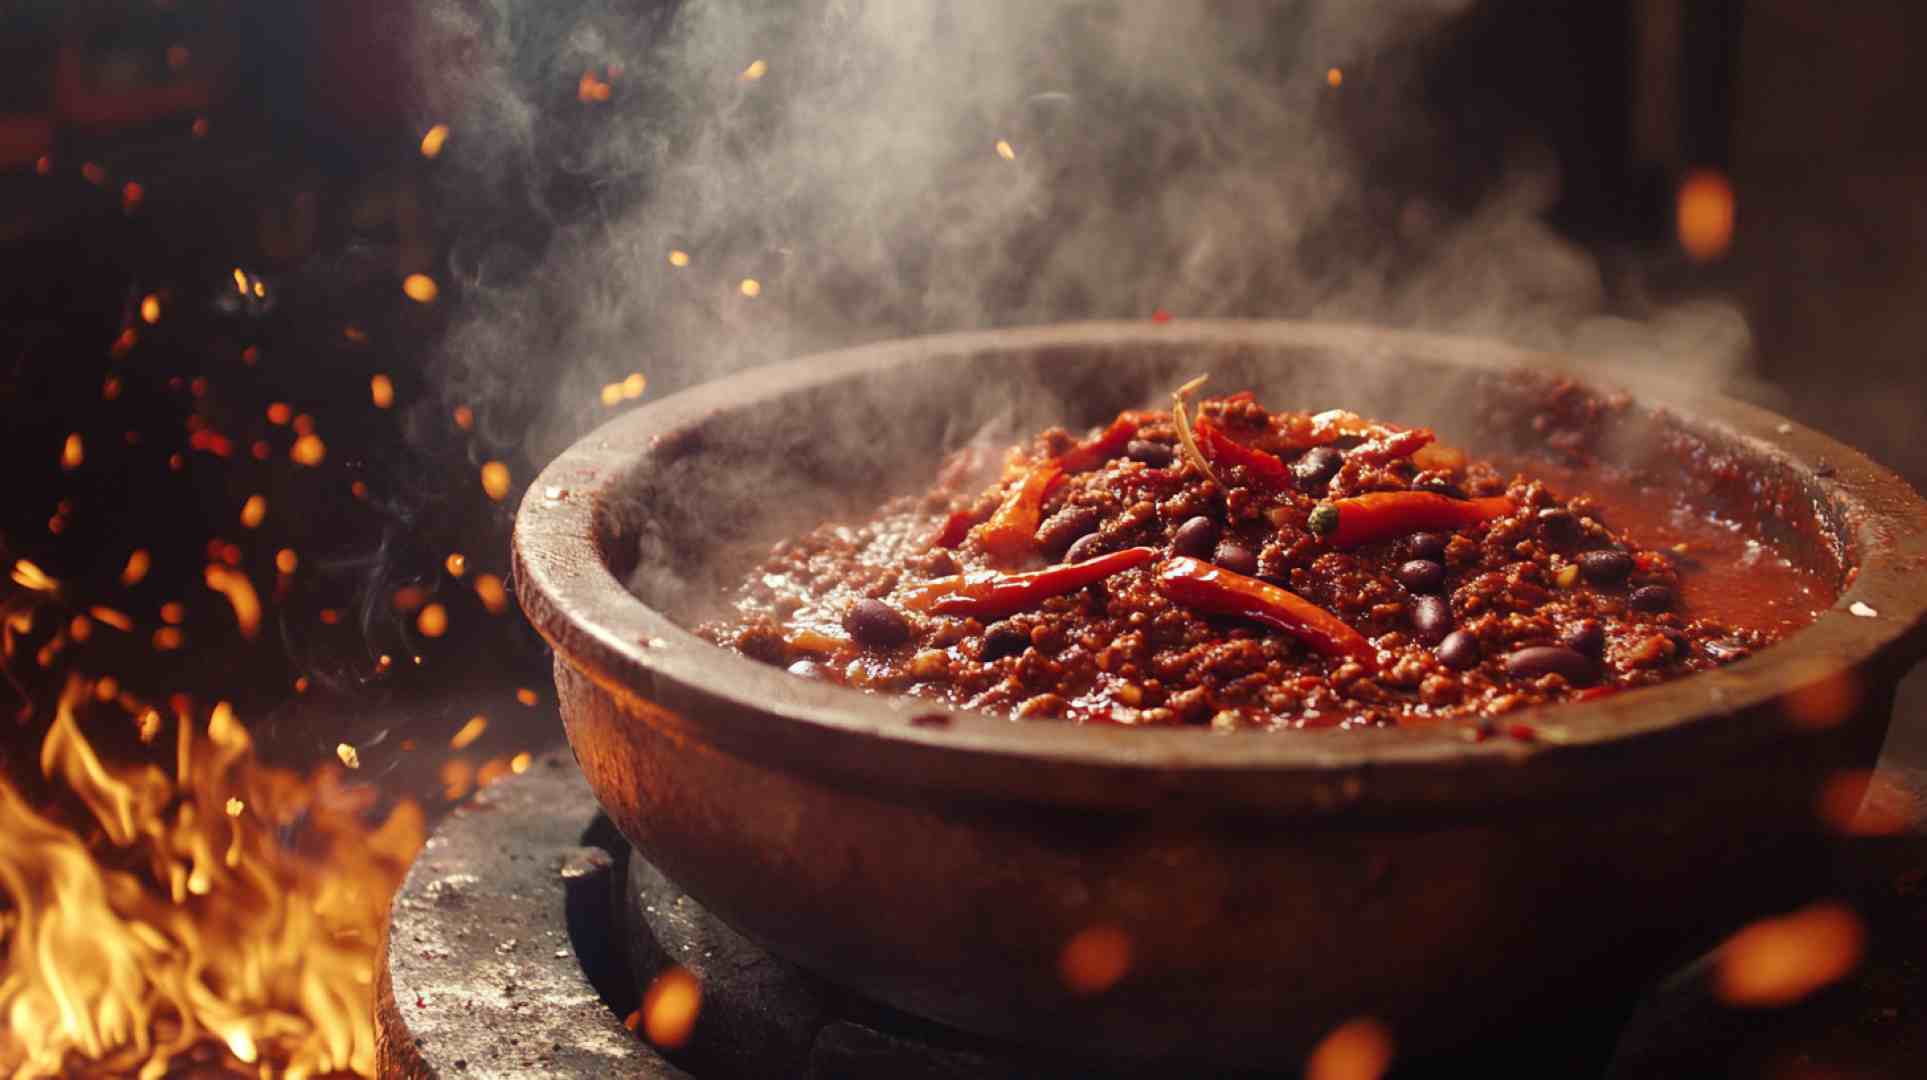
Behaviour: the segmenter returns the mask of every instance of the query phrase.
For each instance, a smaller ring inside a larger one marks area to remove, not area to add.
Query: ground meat
[[[1565,472],[1570,498],[1548,479],[1429,445],[1431,435],[1344,414],[1271,413],[1246,394],[1199,405],[1209,475],[1179,441],[1169,413],[1135,413],[1086,438],[1053,428],[1011,451],[996,483],[972,490],[966,480],[987,458],[966,451],[950,457],[930,492],[890,502],[864,524],[829,524],[775,546],[735,594],[735,615],[699,628],[710,640],[805,675],[877,691],[903,692],[1029,719],[1125,725],[1289,728],[1470,723],[1526,707],[1658,682],[1748,656],[1811,616],[1820,587],[1785,561],[1762,557],[1757,538],[1594,468]],[[1592,411],[1625,405],[1573,398],[1537,417],[1551,449],[1572,458]],[[887,605],[895,616],[845,619],[858,603]],[[1720,576],[1745,572],[1751,592]]]

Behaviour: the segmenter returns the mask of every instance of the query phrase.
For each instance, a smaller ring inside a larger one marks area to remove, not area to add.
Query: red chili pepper
[[[1278,586],[1189,557],[1178,557],[1165,562],[1158,571],[1158,587],[1172,601],[1213,614],[1247,617],[1294,636],[1322,655],[1347,657],[1375,670],[1378,665],[1376,651],[1365,637],[1330,612]]]
[[[1338,512],[1336,524],[1323,532],[1325,541],[1335,547],[1349,548],[1429,529],[1463,529],[1503,516],[1515,509],[1512,500],[1505,496],[1459,500],[1430,492],[1400,491],[1371,493],[1322,504]]]
[[[953,549],[963,542],[971,527],[975,524],[972,512],[967,509],[950,512],[931,540],[932,546]]]
[[[1033,538],[1041,520],[1043,504],[1052,488],[1063,476],[1063,467],[1053,460],[1032,467],[1010,491],[1003,502],[981,529],[980,539],[985,549],[997,558],[1013,560],[1029,553],[1033,545]]]
[[[1101,435],[1071,449],[1055,459],[1065,472],[1077,472],[1094,468],[1110,458],[1122,453],[1142,425],[1139,413],[1128,411],[1120,414]]]
[[[905,592],[903,601],[910,607],[943,615],[996,619],[1037,606],[1049,597],[1070,593],[1122,571],[1145,564],[1157,556],[1156,549],[1135,546],[1083,561],[1026,573],[1013,574],[977,573],[946,577],[915,586]]]
[[[1291,480],[1290,469],[1275,455],[1249,447],[1237,442],[1207,418],[1199,417],[1193,424],[1194,432],[1206,457],[1213,461],[1227,466],[1236,465],[1244,467],[1255,479],[1272,486],[1283,486]]]

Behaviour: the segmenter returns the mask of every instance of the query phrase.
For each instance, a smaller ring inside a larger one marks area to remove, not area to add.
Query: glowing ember
[[[425,157],[433,159],[439,155],[449,134],[449,128],[444,124],[436,124],[429,128],[422,138],[420,145],[420,153]]]
[[[1344,77],[1341,68],[1333,67],[1326,72],[1326,81],[1329,87],[1336,89],[1342,85]]]
[[[741,74],[741,78],[746,81],[753,81],[761,79],[768,72],[768,63],[760,57],[747,66]]]
[[[687,267],[690,263],[690,255],[682,250],[677,249],[670,251],[667,258],[669,263],[672,267],[681,268]]]
[[[466,572],[466,558],[461,552],[449,554],[445,561],[445,568],[451,576],[459,578]]]
[[[462,750],[477,740],[486,730],[488,722],[485,716],[477,715],[472,717],[450,738],[450,749]]]
[[[261,495],[257,494],[249,497],[244,504],[240,514],[240,522],[244,528],[251,529],[257,528],[264,520],[267,509],[267,500]]]
[[[760,282],[752,278],[744,278],[739,285],[739,290],[742,295],[749,298],[754,298],[760,295],[762,287]]]
[[[209,132],[209,121],[205,115],[195,117],[190,127],[191,135],[195,138],[204,138]]]
[[[519,752],[510,759],[510,769],[513,774],[520,774],[525,772],[532,766],[532,755],[528,752]]]
[[[80,434],[76,432],[70,434],[64,442],[60,458],[60,462],[63,469],[70,470],[77,468],[84,462],[84,443]]]
[[[249,735],[226,705],[216,706],[203,733],[183,709],[174,768],[110,763],[99,758],[81,730],[98,697],[97,685],[75,678],[61,695],[40,756],[42,774],[71,791],[89,818],[83,828],[36,811],[8,784],[0,783],[0,881],[10,912],[0,1010],[8,1019],[8,1054],[20,1077],[110,1072],[159,1078],[175,1059],[210,1041],[267,1072],[301,1077],[338,1071],[374,1075],[372,942],[385,921],[387,900],[422,838],[421,814],[411,804],[398,807],[380,828],[369,829],[326,773],[309,780],[255,762]],[[305,837],[301,854],[281,844],[277,833],[298,823]],[[162,724],[158,710],[141,709],[142,731]]]
[[[433,302],[438,296],[439,291],[437,283],[425,274],[413,273],[404,278],[403,291],[408,297],[416,302],[425,304]]]
[[[1733,188],[1727,178],[1717,171],[1699,170],[1688,175],[1678,190],[1676,214],[1679,240],[1683,250],[1696,261],[1705,262],[1718,258],[1730,248],[1735,228],[1735,200]]]
[[[131,587],[145,578],[151,566],[151,557],[145,549],[135,549],[129,556],[120,576],[120,580],[123,586]]]
[[[284,548],[278,551],[275,557],[276,569],[283,574],[293,574],[299,565],[298,554],[292,549]]]
[[[289,423],[293,415],[292,409],[287,403],[275,402],[269,405],[266,411],[266,416],[270,423],[279,426],[284,426]]]
[[[94,606],[89,609],[89,613],[95,620],[113,627],[123,632],[131,632],[133,628],[133,622],[128,616],[114,609],[102,606]]]
[[[452,414],[453,420],[457,427],[465,431],[472,430],[474,421],[473,412],[467,405],[455,407]]]
[[[620,385],[622,396],[626,399],[632,400],[640,397],[646,389],[646,377],[638,372],[631,374],[624,379]]]
[[[995,143],[995,150],[1000,157],[1006,160],[1015,160],[1016,154],[1011,144],[1007,141],[1000,139]]]
[[[516,698],[522,705],[533,707],[539,703],[539,696],[535,691],[527,687],[516,690]]]
[[[1390,1032],[1382,1023],[1368,1016],[1348,1021],[1327,1034],[1309,1055],[1304,1072],[1305,1080],[1378,1080],[1390,1066],[1395,1048]]]
[[[150,294],[142,300],[140,311],[143,321],[151,325],[157,323],[161,316],[161,305],[159,296]]]
[[[499,461],[489,461],[482,466],[480,475],[483,489],[493,501],[502,501],[509,493],[512,481],[511,473],[507,466]]]
[[[488,613],[499,616],[508,609],[507,591],[502,581],[494,575],[484,573],[476,578],[474,588]]]
[[[600,394],[601,403],[606,407],[612,407],[621,403],[623,398],[621,385],[617,383],[604,384]]]
[[[584,71],[579,79],[577,92],[579,101],[585,104],[607,102],[612,94],[612,87],[609,83],[599,79],[593,71]]]
[[[34,563],[25,559],[18,559],[15,564],[12,573],[12,580],[17,584],[27,589],[42,592],[52,592],[58,589],[59,583],[47,575]]]
[[[391,380],[386,374],[377,374],[371,377],[370,384],[371,398],[374,405],[380,409],[387,409],[392,406],[394,399],[394,388]]]
[[[319,466],[326,457],[326,446],[318,436],[313,434],[305,434],[297,438],[290,450],[290,458],[298,464],[309,467]]]
[[[1078,995],[1093,995],[1109,989],[1123,979],[1130,969],[1132,957],[1132,944],[1127,934],[1119,928],[1109,925],[1097,925],[1082,930],[1066,943],[1059,955],[1059,974],[1066,987]]]
[[[445,608],[440,603],[431,603],[422,608],[416,619],[417,628],[425,637],[439,638],[447,631],[448,620]]]
[[[206,569],[205,578],[208,588],[224,594],[232,605],[242,636],[253,639],[259,631],[262,614],[262,608],[257,594],[250,581],[244,573],[220,564],[210,564]]]
[[[1836,903],[1820,903],[1781,917],[1762,920],[1739,931],[1722,946],[1717,956],[1716,991],[1721,1000],[1736,1005],[1776,1007],[1788,1005],[1846,976],[1857,967],[1865,947],[1865,930],[1856,913]]]
[[[677,966],[664,971],[653,980],[646,993],[641,1009],[641,1025],[644,1035],[655,1045],[670,1049],[685,1045],[693,1031],[701,1007],[701,988],[695,977],[684,968]]]
[[[360,765],[358,751],[353,745],[346,743],[339,743],[336,748],[336,755],[343,765],[350,769],[358,769]]]

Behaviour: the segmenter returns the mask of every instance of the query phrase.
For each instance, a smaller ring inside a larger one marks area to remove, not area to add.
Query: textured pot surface
[[[1573,362],[1477,342],[1350,327],[1228,322],[1065,326],[893,342],[795,362],[698,387],[614,420],[559,457],[529,490],[515,535],[516,583],[525,611],[556,650],[557,684],[571,743],[601,802],[629,838],[709,909],[782,954],[897,1006],[984,1033],[1140,1056],[1179,1054],[1236,1062],[1296,1061],[1315,1037],[1354,1014],[1385,1017],[1406,1047],[1440,1046],[1531,1011],[1620,994],[1687,938],[1773,904],[1816,837],[1815,792],[1833,769],[1870,765],[1888,721],[1893,684],[1918,655],[1927,596],[1927,507],[1900,479],[1841,444],[1747,405],[1650,387],[1593,448],[1604,458],[1680,474],[1677,454],[1742,466],[1684,479],[1708,505],[1765,519],[1778,544],[1841,581],[1840,601],[1800,635],[1731,667],[1655,687],[1521,716],[1542,738],[1469,743],[1448,734],[1404,730],[1226,735],[1027,724],[952,709],[931,725],[932,704],[808,682],[705,644],[683,628],[740,565],[734,552],[925,483],[938,456],[986,428],[1093,424],[1206,370],[1222,390],[1251,386],[1270,404],[1346,408],[1436,427],[1477,453],[1528,445],[1533,394]],[[1102,994],[1072,993],[1058,970],[1064,944],[1091,926],[1116,927],[1130,943],[1128,973]],[[1792,724],[1783,705],[1821,687],[1856,705],[1823,728]]]

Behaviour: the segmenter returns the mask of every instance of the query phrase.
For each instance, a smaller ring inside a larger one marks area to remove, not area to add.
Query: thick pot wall
[[[1887,716],[1884,696],[1831,732],[1726,760],[1712,776],[1702,760],[1628,777],[1623,789],[1590,800],[1492,809],[1491,814],[1229,818],[1179,803],[1149,812],[1103,814],[1043,803],[933,801],[876,793],[811,770],[734,754],[701,737],[703,713],[738,707],[684,685],[615,686],[558,655],[555,672],[569,738],[601,803],[636,846],[712,912],[784,956],[885,1003],[981,1034],[1135,1057],[1183,1056],[1236,1064],[1295,1063],[1323,1032],[1357,1014],[1388,1020],[1406,1049],[1447,1046],[1539,1012],[1618,1007],[1684,945],[1788,901],[1782,891],[1819,852],[1812,811],[1818,783],[1835,768],[1868,765]],[[1129,974],[1107,992],[1081,997],[1068,991],[1057,969],[1063,943],[1096,924],[1122,928],[1132,945]]]

